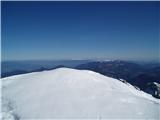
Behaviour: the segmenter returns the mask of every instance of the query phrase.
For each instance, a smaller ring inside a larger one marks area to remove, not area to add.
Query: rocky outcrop
[[[145,91],[150,94],[152,94],[152,96],[153,96],[160,99],[160,84],[159,84],[155,82],[151,82],[153,83],[148,83],[147,87]]]

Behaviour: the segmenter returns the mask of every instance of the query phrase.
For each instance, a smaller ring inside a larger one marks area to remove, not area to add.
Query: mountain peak
[[[141,91],[139,91],[129,84],[126,84],[113,78],[107,77],[102,75],[98,73],[87,70],[78,70],[67,68],[58,68],[58,69],[47,71],[37,72],[9,77],[2,79],[3,94],[2,95],[3,113],[7,116],[13,116],[15,119],[15,115],[23,119],[32,119],[63,118],[71,119],[78,118],[82,119],[83,118],[105,118],[103,119],[119,118],[123,119],[124,118],[159,118],[158,113],[159,101],[152,97],[152,96]],[[127,109],[130,108],[130,110]]]

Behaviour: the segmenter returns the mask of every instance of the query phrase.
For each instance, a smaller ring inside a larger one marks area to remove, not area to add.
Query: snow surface
[[[8,77],[2,79],[2,115],[3,119],[9,120],[30,119],[87,119],[153,119],[157,120],[160,119],[160,101],[148,94],[143,92],[136,89],[130,84],[126,84],[118,80],[108,77],[102,75],[98,73],[86,70],[78,70],[66,68],[61,68],[53,70],[40,72],[29,73],[21,75],[17,75]]]

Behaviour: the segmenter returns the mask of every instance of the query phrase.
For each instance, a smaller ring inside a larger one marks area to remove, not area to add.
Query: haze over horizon
[[[11,60],[35,60],[80,59],[112,59],[149,61],[152,60],[159,61],[159,54],[160,50],[159,48],[160,42],[158,37],[159,33],[160,2],[107,2],[109,1],[103,2],[57,2],[53,1],[47,2],[37,2],[29,1],[25,2],[15,1],[2,1],[2,47],[2,61]]]

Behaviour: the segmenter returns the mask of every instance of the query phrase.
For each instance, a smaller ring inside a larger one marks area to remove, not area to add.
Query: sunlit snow
[[[95,72],[84,70],[78,70],[66,68],[60,68],[53,70],[40,72],[36,72],[27,74],[13,76],[2,79],[2,112],[3,118],[14,120],[12,119],[56,119],[60,118],[67,119],[89,119],[111,119],[115,118],[124,119],[160,119],[160,101],[148,94],[143,92],[136,89],[130,84],[126,84],[118,80],[108,77],[102,75]]]

